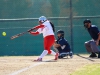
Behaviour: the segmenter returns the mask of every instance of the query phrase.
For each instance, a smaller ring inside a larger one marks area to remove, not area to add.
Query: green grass
[[[71,74],[69,75],[100,75],[100,64],[89,64],[91,65],[87,65],[77,70]]]

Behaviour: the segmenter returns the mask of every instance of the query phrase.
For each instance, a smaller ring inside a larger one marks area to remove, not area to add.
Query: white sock
[[[39,57],[39,58],[43,58],[44,56],[48,54],[48,51],[46,50],[44,50],[40,56]]]
[[[56,55],[56,53],[52,50],[51,49],[51,54],[54,55]]]

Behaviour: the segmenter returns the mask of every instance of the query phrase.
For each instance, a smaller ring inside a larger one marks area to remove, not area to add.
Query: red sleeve
[[[32,32],[31,30],[30,34],[34,35],[38,35],[40,33],[38,32]]]
[[[43,28],[45,26],[43,25],[37,25],[39,26],[35,26],[33,29]]]

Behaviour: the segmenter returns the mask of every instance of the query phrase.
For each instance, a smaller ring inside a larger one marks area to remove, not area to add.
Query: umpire
[[[92,39],[93,40],[86,41],[85,44],[86,50],[92,54],[88,57],[94,58],[92,57],[97,57],[96,53],[97,55],[98,53],[98,58],[100,58],[100,51],[98,47],[98,44],[100,47],[100,32],[96,25],[92,25],[90,20],[88,19],[84,20],[83,24],[84,22],[84,27],[86,28],[90,35]]]

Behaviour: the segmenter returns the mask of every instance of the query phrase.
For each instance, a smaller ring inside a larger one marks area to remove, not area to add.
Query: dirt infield
[[[88,58],[88,55],[73,55],[75,56],[71,59],[69,58],[61,59],[57,60],[59,61],[49,60],[54,58],[54,56],[45,56],[43,62],[32,62],[32,60],[37,58],[37,56],[14,56],[8,57],[10,56],[0,57],[0,75],[69,75],[76,70],[88,64],[100,64],[100,59],[94,58],[95,59]]]

